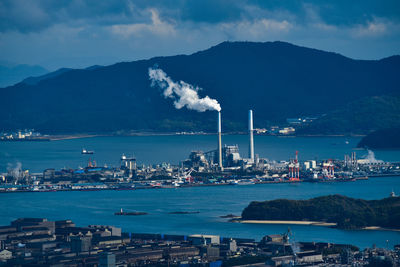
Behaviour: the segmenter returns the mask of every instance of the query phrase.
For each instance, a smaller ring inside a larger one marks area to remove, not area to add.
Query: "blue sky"
[[[52,70],[62,67],[81,68],[97,64],[102,65],[166,55],[187,54],[206,49],[223,41],[270,41],[281,40],[304,46],[340,53],[351,58],[364,59],[378,59],[400,53],[400,0],[340,0],[332,1],[260,0],[256,1],[218,0],[109,0],[105,1],[91,0],[0,0],[0,62],[9,62],[19,64],[36,64]]]

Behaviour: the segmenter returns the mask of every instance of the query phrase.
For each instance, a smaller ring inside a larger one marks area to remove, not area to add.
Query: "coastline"
[[[319,226],[336,228],[337,224],[338,223],[331,223],[319,221],[306,221],[284,220],[241,220],[241,217],[235,217],[228,221],[231,222],[249,224],[275,224],[300,225]],[[387,228],[376,226],[369,226],[358,229],[353,229],[356,230],[362,230],[383,231],[389,231],[400,232],[400,229]],[[347,229],[342,229],[345,230]]]
[[[69,140],[75,139],[90,138],[94,137],[111,136],[109,135],[98,135],[96,134],[92,135],[86,134],[88,135],[83,134],[81,135],[52,135],[54,136],[49,135],[48,138],[50,141],[54,141]]]
[[[196,184],[198,183],[191,184],[187,184],[181,185],[177,187],[171,185],[157,186],[142,185],[139,187],[136,186],[128,188],[124,187],[119,187],[118,183],[116,184],[103,184],[107,187],[98,187],[72,188],[52,188],[37,190],[33,190],[32,188],[24,187],[19,188],[14,186],[10,185],[6,188],[0,186],[0,194],[5,193],[28,193],[33,192],[37,193],[42,192],[72,191],[91,191],[114,190],[118,191],[123,190],[134,190],[157,189],[174,189],[196,187],[204,187],[227,186],[236,186],[229,183],[214,183]],[[248,186],[252,185],[269,184],[288,184],[311,183],[315,182],[306,180],[295,181],[264,181],[252,183],[247,185]],[[346,180],[320,181],[316,183],[321,183],[352,182],[359,179],[364,180],[366,179],[362,177],[358,178]],[[332,226],[330,225],[323,225],[327,223],[322,222],[318,222],[310,221],[308,224],[317,225],[315,224],[320,224],[323,226]],[[293,224],[307,224],[306,221],[289,221],[292,222],[299,222]],[[270,220],[264,222],[272,224],[275,221],[268,221]],[[399,175],[390,175],[390,177],[395,177]],[[261,223],[261,221],[253,220],[257,223]],[[81,185],[78,183],[72,185],[79,186]],[[374,176],[374,178],[379,178],[379,176]],[[241,218],[239,216],[238,218],[234,218],[234,220]],[[246,221],[242,223],[251,223]],[[7,188],[15,188],[11,190]]]
[[[119,137],[142,136],[169,136],[192,135],[214,135],[217,133],[209,132],[147,132],[118,133],[91,134],[75,134],[45,135],[35,138],[11,140],[0,139],[0,141],[24,141],[28,142],[35,141],[55,141],[66,140],[87,138],[98,137]],[[347,137],[345,136],[354,137],[362,137],[365,135],[345,134],[327,135],[319,134],[311,135],[306,134],[302,134],[298,135],[294,134],[289,135],[269,134],[254,134],[261,136],[270,136],[281,137],[285,138],[289,137],[293,138],[298,137],[302,138],[313,137]],[[226,132],[222,135],[247,135],[248,132]]]
[[[391,231],[400,232],[400,229],[386,228],[381,227],[377,226],[368,226],[361,229],[364,230],[369,230],[384,231]]]
[[[301,225],[307,225],[318,226],[333,227],[337,226],[337,223],[331,223],[319,221],[304,221],[284,220],[246,220],[236,219],[232,219],[231,222],[235,222],[247,224],[282,224]]]
[[[172,189],[170,188],[177,189],[181,188],[200,187],[204,187],[227,186],[235,186],[229,183],[208,183],[206,184],[190,184],[182,185],[177,187],[173,186],[144,186],[128,188],[118,188],[118,184],[112,185],[109,187],[95,187],[74,189],[70,188],[54,188],[42,190],[33,190],[29,189],[21,190],[15,189],[17,190],[1,190],[0,186],[0,194],[5,193],[26,193],[33,192],[37,193],[42,192],[46,192],[69,191],[90,191],[113,190],[117,191],[122,190],[134,190],[157,189]],[[259,182],[252,184],[248,185],[269,184],[288,184],[301,183],[301,181],[264,181],[263,182]],[[74,185],[80,186],[79,183]]]

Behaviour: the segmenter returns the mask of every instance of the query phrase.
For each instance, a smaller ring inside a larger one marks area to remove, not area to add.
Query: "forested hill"
[[[367,134],[377,130],[392,128],[400,128],[400,95],[384,95],[380,96],[364,97],[360,99],[339,107],[335,110],[330,112],[313,123],[297,130],[298,134],[341,134],[346,133],[363,134]],[[391,147],[390,142],[387,142],[388,147]]]
[[[285,121],[287,117],[310,116],[332,112],[364,97],[399,95],[400,73],[400,57],[396,56],[380,60],[354,60],[338,54],[297,46],[282,42],[255,43],[251,42],[224,42],[209,49],[189,55],[159,57],[146,60],[119,63],[109,66],[75,70],[66,70],[37,79],[0,89],[0,97],[3,101],[0,107],[0,130],[6,130],[22,128],[34,128],[39,131],[49,133],[108,132],[123,130],[180,131],[198,130],[215,131],[215,112],[199,113],[185,109],[177,110],[173,107],[171,99],[164,99],[159,89],[151,88],[147,68],[157,65],[175,80],[182,80],[203,88],[199,93],[202,97],[207,95],[218,100],[222,104],[223,126],[224,131],[239,130],[246,130],[247,110],[251,107],[254,111],[255,127],[263,127]],[[346,129],[336,128],[340,133]]]
[[[373,132],[366,136],[361,140],[357,146],[357,147],[361,148],[378,149],[400,149],[400,128],[386,128],[388,129],[384,129]]]
[[[261,202],[252,202],[242,211],[242,219],[247,220],[277,220],[300,221],[304,220],[309,221],[320,221],[336,223],[338,227],[347,229],[360,228],[368,226],[376,226],[400,229],[400,197],[392,197],[379,200],[369,200],[355,199],[340,195],[329,195],[306,200],[291,200],[283,199]]]

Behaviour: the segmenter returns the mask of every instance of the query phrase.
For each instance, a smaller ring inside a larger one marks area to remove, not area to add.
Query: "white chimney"
[[[221,171],[222,169],[223,171],[222,160],[222,142],[221,137],[222,133],[221,128],[221,113],[222,112],[218,111],[218,165]]]
[[[248,124],[249,136],[249,158],[253,163],[254,161],[254,147],[253,130],[253,114],[252,110],[249,110]]]

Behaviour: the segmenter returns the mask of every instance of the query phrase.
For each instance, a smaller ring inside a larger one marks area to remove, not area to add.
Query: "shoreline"
[[[14,190],[0,189],[0,194],[5,193],[33,193],[54,192],[63,191],[61,192],[72,191],[96,191],[111,190],[115,191],[132,190],[158,189],[177,189],[181,188],[204,187],[227,186],[240,186],[238,185],[233,185],[229,183],[215,183],[199,184],[196,183],[192,184],[187,184],[181,185],[176,187],[171,185],[157,186],[148,186],[132,187],[128,188],[124,187],[119,187],[118,184],[110,184],[112,185],[104,184],[111,187],[99,187],[77,188],[53,188],[36,190],[30,189],[18,189]],[[326,183],[349,182],[353,182],[357,180],[368,180],[363,177],[346,180],[339,180],[339,179],[331,181],[310,181],[306,180],[296,181],[264,181],[248,184],[248,185],[275,184],[290,184],[313,183]],[[396,174],[394,175],[382,176],[385,177],[395,177],[400,176]],[[79,182],[78,184],[72,184],[75,186],[80,186]],[[374,176],[374,178],[380,178],[380,176]],[[322,222],[311,222],[312,223],[324,223]],[[305,222],[303,221],[297,221],[300,222]],[[9,187],[13,188],[12,186]]]
[[[134,190],[161,189],[177,189],[182,188],[203,187],[226,186],[234,186],[230,184],[224,184],[220,183],[218,184],[198,184],[182,185],[177,187],[173,186],[156,186],[154,187],[150,186],[146,186],[127,188],[117,188],[119,187],[113,188],[114,187],[108,188],[88,188],[72,189],[68,188],[58,189],[36,190],[0,190],[0,194],[5,193],[33,193],[56,192],[79,191],[104,191],[108,190],[117,191]],[[293,183],[295,182],[285,181],[281,181],[277,182],[267,182],[251,184],[251,185],[271,183],[277,184],[278,183]],[[80,184],[75,184],[78,185]]]
[[[53,141],[68,140],[85,138],[100,137],[120,137],[143,136],[190,136],[197,135],[195,136],[204,135],[216,135],[216,133],[210,132],[190,132],[186,133],[172,132],[135,132],[133,133],[119,134],[115,133],[93,134],[76,134],[44,135],[40,137],[29,139],[4,140],[0,139],[0,141],[9,142],[24,141],[28,142],[39,141]],[[362,137],[365,135],[350,135],[346,134],[330,135],[317,135],[290,135],[268,134],[254,134],[260,136],[288,137],[292,137],[293,138],[297,137],[301,138],[316,137]],[[222,135],[247,135],[247,132],[227,132]]]
[[[53,136],[48,136],[48,139],[51,141],[55,141],[68,140],[77,139],[90,138],[97,137],[110,136],[108,135],[55,135]]]
[[[252,224],[267,224],[267,225],[271,224],[292,225],[298,225],[315,226],[319,226],[335,228],[342,230],[347,230],[349,229],[343,229],[337,228],[337,223],[331,223],[319,221],[306,221],[284,220],[241,220],[241,217],[235,217],[228,221],[231,222],[235,223]],[[350,229],[350,230],[354,230],[385,231],[389,231],[400,232],[400,229],[388,228],[381,227],[377,226],[368,226],[358,229]]]
[[[383,231],[389,231],[400,232],[400,229],[386,228],[381,227],[377,226],[368,226],[361,229],[364,230],[368,230]]]
[[[247,224],[282,224],[301,225],[309,225],[316,226],[333,227],[337,226],[337,223],[331,223],[319,221],[305,221],[285,220],[246,220],[236,219],[232,219],[231,222],[235,222]]]

